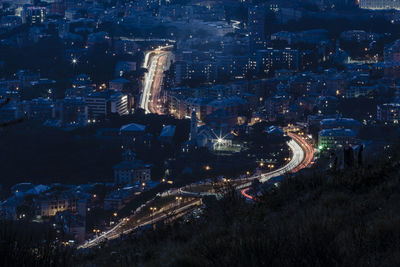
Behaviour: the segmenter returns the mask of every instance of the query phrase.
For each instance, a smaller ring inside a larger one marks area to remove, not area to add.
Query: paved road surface
[[[162,114],[162,111],[159,109],[161,90],[163,79],[163,75],[164,71],[169,69],[170,65],[170,62],[173,58],[172,52],[162,50],[170,47],[164,47],[146,53],[144,62],[143,67],[147,68],[148,70],[144,77],[143,86],[140,102],[140,107],[145,110],[146,113],[153,113]]]
[[[127,218],[123,218],[118,224],[109,230],[100,234],[93,239],[86,242],[78,247],[78,249],[89,248],[100,245],[104,241],[119,238],[123,234],[127,234],[142,226],[146,225],[150,225],[155,223],[166,219],[170,216],[176,216],[182,213],[202,204],[202,200],[199,198],[188,201],[184,203],[178,203],[175,205],[169,205],[166,207],[143,217],[137,217],[137,212]]]

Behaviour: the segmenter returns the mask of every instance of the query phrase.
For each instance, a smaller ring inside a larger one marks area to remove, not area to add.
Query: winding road
[[[287,144],[292,152],[292,156],[290,161],[285,165],[275,170],[257,175],[252,176],[247,178],[234,180],[237,181],[243,181],[240,185],[236,186],[236,189],[240,189],[242,193],[245,197],[249,197],[245,194],[247,190],[243,190],[251,186],[252,180],[258,179],[262,183],[266,182],[272,178],[284,175],[287,173],[293,173],[297,172],[302,169],[308,167],[311,163],[314,157],[314,149],[311,144],[307,142],[304,138],[296,134],[288,132],[287,135],[292,138]],[[200,196],[215,195],[215,193],[207,192],[192,192],[185,188],[181,189],[181,193],[187,196]]]
[[[144,209],[148,209],[152,200],[143,205],[134,212],[131,216],[124,218],[114,227],[79,246],[78,248],[81,249],[94,247],[99,245],[104,241],[118,238],[123,234],[127,234],[142,226],[152,224],[156,222],[164,220],[168,218],[167,214],[173,212],[177,217],[177,214],[182,214],[202,204],[202,197],[210,195],[217,195],[213,192],[191,192],[184,187],[175,190],[162,193],[160,196],[165,196],[178,195],[189,199],[179,203],[170,204],[163,207],[152,214],[143,216],[138,219],[138,214]],[[251,184],[254,179],[258,179],[262,182],[266,182],[271,178],[283,175],[287,173],[294,173],[310,165],[314,156],[314,150],[311,144],[300,136],[293,133],[288,133],[288,136],[292,138],[288,143],[288,145],[292,152],[292,158],[286,165],[273,171],[250,177],[243,179],[234,180],[240,183],[235,189],[241,190],[242,195],[249,199],[253,199],[255,198],[247,193]]]
[[[264,183],[274,177],[278,177],[287,173],[295,173],[311,165],[313,161],[314,155],[314,149],[310,143],[300,136],[296,134],[290,132],[286,134],[293,139],[287,144],[292,149],[292,158],[290,162],[284,166],[274,171],[267,173],[259,175],[261,176],[251,177],[254,179],[256,178],[260,180],[260,182]],[[247,193],[249,191],[251,183],[246,183],[248,184],[243,184],[241,192],[242,195],[247,198],[253,200],[256,198]]]

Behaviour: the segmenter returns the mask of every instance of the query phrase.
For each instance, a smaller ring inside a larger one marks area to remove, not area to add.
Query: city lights
[[[108,264],[129,266],[192,265],[251,265],[281,262],[294,265],[305,262],[309,265],[372,264],[396,265],[396,241],[370,242],[375,233],[393,232],[396,238],[397,225],[386,218],[396,218],[394,186],[400,162],[398,139],[400,132],[400,0],[161,1],[3,0],[0,18],[0,141],[2,174],[0,178],[0,220],[5,222],[1,233],[11,229],[16,232],[5,239],[10,244],[0,260],[4,264],[27,265],[54,263],[61,266]],[[343,216],[368,202],[381,204],[380,198],[387,202],[376,217],[374,207],[356,216]],[[332,219],[327,228],[304,227],[326,217],[326,202]],[[325,244],[331,253],[304,253],[304,238],[298,238],[298,228],[306,239],[309,252],[322,251],[318,245]],[[308,195],[313,196],[314,216],[303,216],[309,207]],[[367,233],[357,230],[360,215],[367,224]],[[365,249],[359,249],[358,240],[365,240]],[[345,190],[350,185],[363,190]],[[341,205],[330,205],[339,199]],[[58,257],[65,251],[69,257]]]

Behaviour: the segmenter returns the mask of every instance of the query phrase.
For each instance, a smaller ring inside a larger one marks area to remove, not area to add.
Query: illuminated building
[[[297,70],[299,66],[299,55],[298,50],[294,50],[289,48],[283,49],[275,49],[270,48],[266,49],[257,51],[257,68],[259,72],[262,71],[267,73],[273,70],[284,69]]]
[[[23,23],[38,24],[42,23],[45,21],[46,13],[46,8],[37,6],[25,5],[23,8],[21,15],[23,20]]]
[[[270,121],[273,121],[282,116],[286,113],[288,112],[289,104],[289,97],[285,95],[274,95],[276,96],[269,97],[266,101],[266,110],[267,116]]]
[[[67,97],[62,100],[58,101],[59,116],[62,123],[65,124],[69,123],[76,124],[81,125],[79,126],[84,126],[87,124],[88,120],[88,108],[84,99],[85,98],[79,97]]]
[[[49,216],[54,216],[58,212],[66,211],[67,210],[72,212],[76,212],[80,210],[84,210],[80,206],[86,207],[86,202],[83,197],[75,193],[66,191],[67,192],[54,192],[49,194],[41,195],[35,200],[35,204],[36,214],[42,216],[48,217]]]
[[[40,98],[33,99],[25,104],[25,111],[27,116],[34,119],[38,120],[42,120],[44,121],[55,117],[55,107],[54,103],[51,99],[39,97]]]
[[[89,117],[90,118],[106,116],[112,113],[117,113],[120,115],[128,114],[129,112],[128,103],[128,99],[127,95],[117,92],[110,90],[106,90],[104,91],[96,92],[88,95],[86,98],[86,103],[88,107]]]
[[[259,49],[263,49],[264,48],[265,38],[265,20],[266,12],[264,8],[260,6],[254,6],[256,7],[249,8],[248,15],[248,20],[249,38],[250,51],[255,51]]]
[[[115,184],[119,185],[124,184],[133,184],[137,182],[145,182],[151,180],[151,171],[150,169],[151,165],[142,163],[143,161],[135,159],[133,153],[128,150],[123,154],[124,159],[125,160],[118,164],[113,167],[114,171]]]
[[[395,123],[395,124],[399,123],[400,115],[400,104],[398,103],[385,103],[387,104],[378,105],[377,108],[377,117],[378,121],[391,123]]]
[[[330,129],[335,128],[350,129],[357,133],[361,125],[357,120],[350,118],[345,118],[338,117],[334,118],[329,118],[323,119],[320,121],[320,125],[321,129]]]
[[[384,52],[384,71],[385,77],[392,78],[399,78],[400,76],[400,40],[396,40],[392,45],[385,47]]]
[[[376,9],[380,10],[385,9],[399,9],[400,11],[400,1],[392,0],[360,0],[360,8],[367,9]]]
[[[319,132],[319,136],[318,141],[319,149],[323,150],[328,149],[334,149],[348,146],[349,145],[355,144],[356,140],[356,133],[349,129],[335,128],[333,129],[325,129]]]

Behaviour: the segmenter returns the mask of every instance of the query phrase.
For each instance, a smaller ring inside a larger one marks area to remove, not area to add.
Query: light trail
[[[301,137],[297,135],[292,133],[288,133],[288,137],[289,136],[295,140],[301,147],[304,151],[305,153],[305,157],[303,161],[295,168],[290,172],[294,173],[297,172],[302,169],[307,167],[312,163],[314,156],[314,149],[310,143],[309,143]]]
[[[314,158],[314,149],[311,144],[298,135],[291,133],[287,135],[293,139],[288,144],[292,151],[293,155],[291,160],[288,164],[281,168],[271,172],[265,174],[261,174],[260,182],[264,183],[271,179],[271,178],[280,176],[286,173],[295,173],[309,166]],[[247,198],[254,200],[254,197],[250,196],[247,192],[246,188],[241,190],[241,194]],[[245,184],[249,186],[251,185]]]
[[[176,40],[171,39],[155,38],[134,38],[122,37],[119,39],[127,41],[142,42],[157,42],[172,43],[176,43]],[[167,45],[164,47],[172,47],[168,45]]]
[[[144,109],[146,113],[152,113],[163,114],[158,109],[158,105],[162,82],[163,80],[163,72],[170,68],[170,60],[172,57],[172,52],[166,50],[171,48],[174,46],[164,46],[148,52],[145,55],[143,67],[148,69],[148,72],[144,76],[143,85],[143,89],[141,95],[139,103],[140,108]]]
[[[297,167],[302,166],[302,162],[307,158],[307,162],[309,157],[306,153],[309,153],[303,149],[301,145],[302,145],[303,139],[294,134],[290,133],[289,135],[292,139],[287,143],[289,147],[292,152],[292,158],[287,164],[282,167],[277,169],[270,172],[265,173],[242,179],[238,179],[234,181],[244,182],[243,183],[235,187],[239,190],[249,188],[253,180],[258,179],[262,183],[266,182],[272,178],[280,176],[293,171],[293,170],[298,171]],[[189,196],[203,196],[216,195],[215,193],[207,192],[193,192],[187,191],[183,188],[181,188],[179,193]],[[306,145],[309,143],[304,141]]]
[[[142,67],[144,68],[148,68],[148,63],[150,56],[153,52],[154,51],[149,51],[151,52],[146,52],[144,61]]]
[[[252,182],[254,179],[258,179],[262,182],[265,182],[274,177],[280,176],[290,172],[293,173],[308,166],[311,162],[314,156],[314,149],[308,142],[298,135],[291,133],[287,133],[292,139],[287,143],[292,152],[292,157],[289,163],[279,169],[266,173],[239,180],[244,182],[235,188],[242,191],[240,191],[242,195],[251,200],[255,200],[255,197],[251,196],[248,192]],[[129,222],[135,221],[134,215],[142,209],[140,207],[134,214],[129,217],[123,219],[115,226],[109,230],[79,246],[78,249],[84,248],[88,248],[99,245],[102,241],[118,238],[122,234],[130,233],[139,227],[161,221],[167,218],[167,216],[163,208],[146,218],[142,219],[140,223],[138,222],[125,230],[124,229]],[[186,191],[181,188],[164,194],[167,195],[174,195],[174,194],[200,197],[213,195],[217,194],[210,192],[203,192],[197,193]],[[184,212],[196,205],[200,205],[201,199],[196,200],[176,209],[172,208],[176,212]],[[147,203],[143,206],[146,207]]]
[[[111,229],[103,233],[91,240],[87,241],[83,244],[77,247],[79,249],[90,248],[99,245],[101,242],[118,238],[123,234],[128,234],[140,227],[158,222],[166,219],[170,216],[169,212],[173,212],[175,216],[192,208],[198,206],[202,204],[202,199],[196,199],[181,206],[179,205],[174,205],[167,210],[163,209],[163,208],[144,218],[139,221],[135,219],[136,212],[132,215],[130,217],[124,218],[115,226]],[[127,225],[132,223],[132,226]],[[123,229],[127,227],[129,229]],[[139,211],[142,209],[138,209]]]
[[[232,27],[235,29],[240,29],[240,21],[232,20]]]
[[[255,197],[252,196],[247,193],[250,189],[251,188],[246,188],[241,190],[241,194],[247,198],[253,200],[255,200]]]

